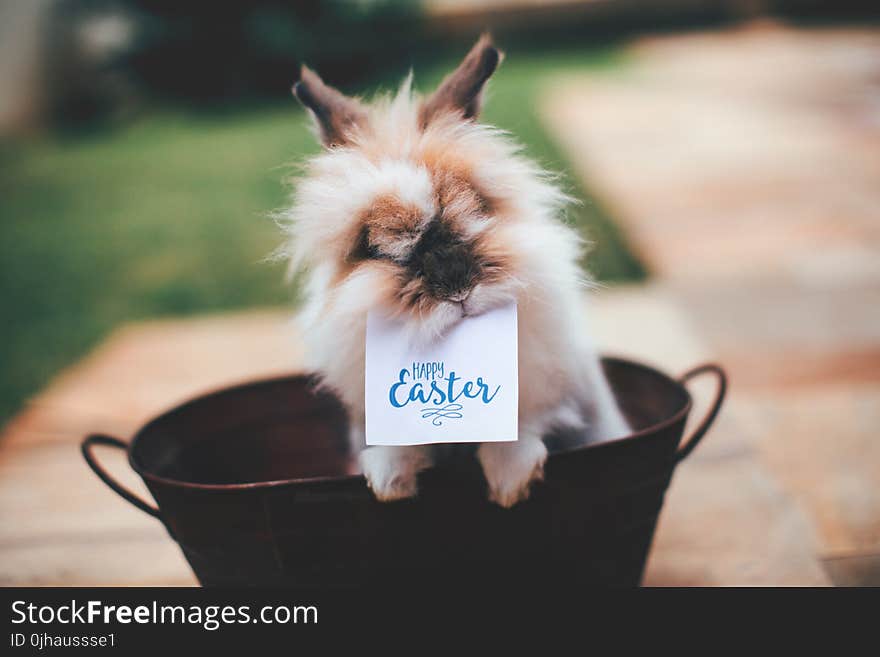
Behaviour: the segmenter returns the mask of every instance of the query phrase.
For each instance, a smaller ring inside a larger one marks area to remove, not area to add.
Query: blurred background
[[[107,425],[123,434],[179,396],[213,384],[211,365],[260,337],[293,308],[297,291],[283,282],[283,265],[265,261],[281,237],[268,215],[286,202],[285,180],[295,163],[317,149],[305,116],[289,92],[303,61],[349,94],[393,89],[414,68],[416,88],[427,90],[454,66],[482,30],[490,29],[508,56],[493,79],[483,119],[510,131],[582,201],[568,216],[594,245],[584,264],[607,289],[598,328],[608,346],[677,369],[703,357],[721,359],[745,393],[731,414],[717,459],[759,452],[762,460],[704,478],[752,492],[746,506],[772,510],[752,515],[692,485],[714,507],[704,515],[680,494],[680,526],[717,518],[720,507],[752,526],[750,544],[717,534],[717,541],[666,531],[666,560],[649,572],[649,583],[880,583],[880,453],[877,445],[880,368],[880,39],[876,2],[803,0],[258,0],[226,3],[177,0],[0,0],[0,400],[2,500],[22,500],[21,482],[33,482],[32,462],[54,462],[50,453],[25,450]],[[138,583],[120,561],[118,577],[63,565],[37,571],[34,545],[49,562],[53,549],[44,529],[23,519],[59,506],[80,513],[81,506],[47,497],[16,513],[22,524],[0,536],[1,583]],[[188,582],[174,553],[167,553],[158,583]],[[128,541],[155,555],[155,535],[137,525]],[[200,323],[202,314],[251,310],[222,325]],[[288,362],[265,346],[264,361],[283,369]],[[64,477],[70,446],[65,445],[56,478]],[[56,554],[76,554],[63,534]],[[850,435],[832,455],[823,445]],[[158,326],[154,319],[200,318]],[[720,554],[738,547],[720,570]],[[117,533],[118,524],[91,529]],[[770,441],[781,434],[800,442]]]

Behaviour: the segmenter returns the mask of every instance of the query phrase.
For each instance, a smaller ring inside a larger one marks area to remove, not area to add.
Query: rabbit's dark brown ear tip
[[[318,75],[304,64],[299,69],[298,76],[291,89],[293,96],[305,106],[314,109],[318,99],[315,97],[315,90],[323,86]]]
[[[496,46],[490,33],[487,32],[482,34],[475,45],[475,49],[482,50],[484,58],[492,57],[496,66],[503,58],[504,53]]]
[[[502,58],[502,52],[492,45],[488,45],[485,49],[482,54],[481,60],[482,76],[481,76],[484,81],[490,77],[498,67]]]
[[[305,107],[313,111],[317,111],[318,105],[317,100],[306,82],[299,80],[293,86],[291,90],[294,97]]]
[[[304,105],[309,106],[310,103],[314,104],[314,95],[309,88],[311,80],[313,85],[315,80],[319,78],[304,64],[300,66],[297,77],[291,89],[293,96],[299,100]]]
[[[328,147],[346,143],[353,127],[364,122],[367,118],[364,109],[357,100],[346,96],[334,88],[326,85],[314,71],[303,65],[298,80],[292,87],[292,93],[303,106],[309,110],[318,127],[322,143]]]
[[[313,94],[306,83],[301,80],[293,84],[292,91],[293,96],[298,100],[301,105],[317,114],[320,108]]]

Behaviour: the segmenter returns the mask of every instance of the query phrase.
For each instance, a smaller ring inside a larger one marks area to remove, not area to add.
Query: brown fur
[[[463,167],[445,168],[437,161],[430,173],[436,196],[436,214],[426,223],[419,208],[407,205],[393,194],[380,195],[362,215],[355,243],[346,262],[341,263],[340,271],[348,271],[358,262],[386,258],[396,264],[395,276],[400,284],[399,303],[427,311],[434,302],[463,299],[486,267],[486,273],[494,278],[503,275],[502,259],[492,256],[488,241],[467,236],[466,229],[478,217],[489,217],[490,205],[486,199],[465,176]]]
[[[409,244],[417,240],[424,221],[419,208],[409,206],[392,194],[386,194],[376,198],[372,205],[362,216],[361,220],[367,232],[369,243],[379,254],[394,258],[394,254],[399,252]]]

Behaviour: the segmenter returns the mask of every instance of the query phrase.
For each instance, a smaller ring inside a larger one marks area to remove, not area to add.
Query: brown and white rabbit
[[[528,496],[530,484],[541,477],[547,453],[542,437],[556,427],[584,427],[589,440],[613,439],[630,432],[605,379],[586,327],[579,237],[559,219],[568,199],[538,166],[520,154],[520,149],[500,130],[477,123],[483,88],[502,58],[486,34],[431,96],[421,100],[412,93],[409,78],[393,98],[381,98],[369,104],[338,92],[305,66],[293,92],[314,118],[325,150],[308,162],[296,186],[293,204],[281,217],[289,238],[283,250],[294,271],[303,271],[305,302],[300,317],[310,366],[345,403],[351,416],[351,438],[369,484],[379,500],[396,500],[417,494],[417,473],[432,464],[432,446],[364,447],[364,382],[366,317],[370,308],[381,308],[404,321],[411,336],[429,341],[462,319],[514,301],[518,304],[519,441],[481,444],[477,451],[492,501],[508,508]]]

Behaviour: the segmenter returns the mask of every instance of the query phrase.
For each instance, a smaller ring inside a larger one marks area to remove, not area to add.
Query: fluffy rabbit
[[[516,442],[481,444],[477,451],[492,501],[507,508],[528,497],[530,483],[541,478],[547,450],[541,438],[557,427],[581,427],[588,441],[624,436],[629,431],[605,379],[586,328],[579,238],[560,220],[561,208],[569,200],[539,167],[523,156],[505,133],[477,122],[483,88],[502,57],[485,35],[431,96],[421,100],[411,92],[409,78],[393,98],[381,98],[369,104],[338,92],[305,66],[293,92],[314,118],[324,151],[310,160],[296,186],[293,205],[281,215],[288,239],[283,250],[294,272],[303,271],[305,302],[300,316],[310,366],[345,403],[351,418],[351,438],[370,486],[379,500],[396,500],[417,494],[417,473],[432,464],[432,446],[364,448],[364,377],[366,313],[377,306],[404,320],[412,337],[429,341],[462,319],[514,301],[518,304],[519,438]]]

